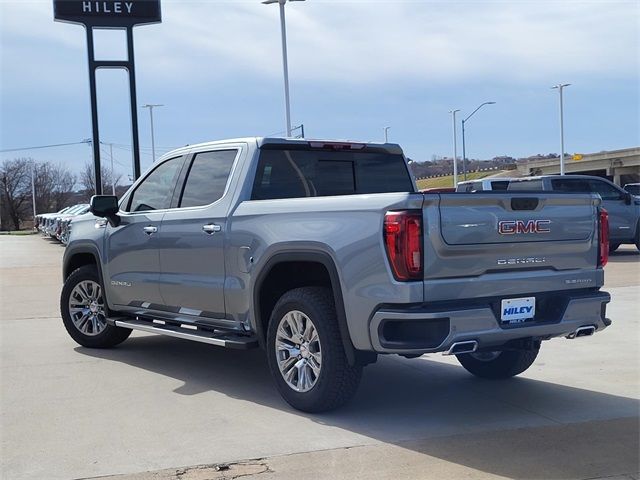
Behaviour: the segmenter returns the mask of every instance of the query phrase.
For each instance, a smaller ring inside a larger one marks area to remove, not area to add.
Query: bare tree
[[[77,181],[77,177],[73,174],[64,166],[57,166],[54,170],[53,180],[52,203],[53,210],[57,211],[65,207],[74,194],[73,191]]]
[[[20,158],[12,160],[5,160],[0,167],[0,189],[3,195],[3,200],[4,212],[9,218],[15,230],[19,230],[22,222],[26,219],[30,217],[29,203],[31,195],[31,165],[33,160],[29,158]]]
[[[36,211],[41,213],[60,210],[68,204],[74,193],[73,190],[76,182],[76,178],[65,166],[59,165],[55,165],[49,162],[37,162],[34,167],[35,178],[34,181],[36,197]]]
[[[84,166],[79,175],[78,182],[84,191],[87,198],[95,194],[96,189],[95,184],[94,165],[88,162]],[[122,178],[122,174],[114,172],[113,179],[112,176],[111,171],[104,166],[101,166],[102,189],[104,194],[110,194],[112,190],[112,184],[114,183],[117,189],[118,184]]]

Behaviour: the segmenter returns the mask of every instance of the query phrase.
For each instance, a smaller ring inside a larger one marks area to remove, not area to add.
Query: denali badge
[[[502,235],[507,235],[525,233],[533,233],[537,234],[550,232],[549,226],[551,222],[550,220],[530,220],[526,221],[522,220],[515,220],[511,221],[498,221],[498,232]]]
[[[511,265],[532,264],[538,264],[546,262],[546,258],[542,257],[523,257],[521,258],[516,258],[498,259],[497,262],[498,265]]]
[[[110,282],[112,286],[116,286],[131,287],[132,285],[132,283],[131,282],[119,281],[111,280],[111,282]]]

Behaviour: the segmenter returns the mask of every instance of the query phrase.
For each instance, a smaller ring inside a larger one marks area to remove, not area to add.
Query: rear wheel
[[[329,289],[316,287],[306,287],[292,290],[284,294],[277,303],[271,315],[267,335],[267,346],[269,366],[280,394],[294,408],[307,412],[320,412],[334,409],[348,402],[356,392],[361,377],[362,366],[350,366],[346,357],[338,326],[333,298]]]
[[[499,379],[509,378],[524,372],[533,364],[538,354],[539,349],[533,349],[529,350],[513,350],[471,353],[457,355],[457,359],[465,369],[474,375],[482,378]]]
[[[67,279],[64,284],[61,296],[60,304],[62,319],[65,327],[70,336],[80,345],[92,348],[107,348],[112,347],[126,340],[130,334],[131,330],[108,324],[106,320],[106,311],[103,290],[97,268],[93,265],[85,265],[75,270]]]

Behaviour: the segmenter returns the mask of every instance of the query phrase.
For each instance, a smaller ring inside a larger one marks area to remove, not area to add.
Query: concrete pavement
[[[237,476],[268,478],[567,478],[637,477],[640,394],[638,341],[640,332],[640,254],[624,246],[607,267],[607,289],[614,295],[609,311],[614,326],[591,338],[545,342],[536,364],[517,379],[497,382],[480,381],[469,375],[451,358],[433,355],[410,360],[388,356],[366,369],[360,390],[351,404],[342,410],[322,415],[306,415],[289,408],[277,394],[261,351],[237,352],[179,340],[135,333],[128,341],[113,350],[90,350],[77,346],[65,333],[58,314],[61,247],[38,237],[0,237],[0,323],[2,479],[67,479],[127,474],[136,479],[210,479]],[[254,460],[222,470],[183,467]]]

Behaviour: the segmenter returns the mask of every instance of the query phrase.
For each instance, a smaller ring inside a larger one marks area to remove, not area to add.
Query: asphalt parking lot
[[[467,478],[639,479],[640,357],[640,256],[634,246],[623,246],[606,267],[606,288],[614,297],[607,313],[614,323],[609,329],[592,337],[570,341],[561,338],[544,343],[536,364],[517,379],[494,382],[478,380],[462,369],[454,358],[432,355],[410,360],[397,357],[384,358],[366,369],[359,392],[349,406],[331,414],[309,415],[292,410],[277,394],[261,351],[242,352],[138,333],[114,350],[90,350],[78,346],[66,334],[59,316],[60,266],[63,249],[58,243],[37,236],[0,236],[0,324],[2,479],[69,479],[114,476],[139,480],[178,478],[183,480],[229,478]],[[205,466],[228,463],[221,471]]]

